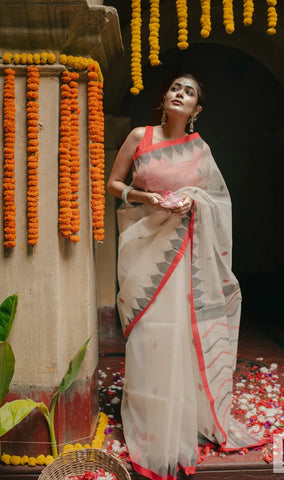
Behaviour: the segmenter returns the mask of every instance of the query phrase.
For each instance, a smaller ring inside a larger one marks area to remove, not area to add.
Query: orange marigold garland
[[[69,238],[72,233],[72,229],[71,225],[72,217],[71,203],[72,197],[71,174],[70,169],[71,157],[70,153],[71,145],[71,100],[70,83],[72,79],[72,74],[68,71],[64,71],[61,76],[61,90],[60,113],[60,131],[59,154],[59,185],[58,189],[59,201],[59,232],[62,237]]]
[[[69,239],[73,242],[78,242],[80,239],[79,235],[75,235],[80,231],[80,221],[79,198],[79,176],[80,166],[79,143],[79,116],[78,83],[79,76],[78,72],[72,72],[71,75],[70,89],[71,99],[71,132],[70,167],[71,189],[72,196],[71,199],[71,211],[72,215],[71,220],[71,227],[72,233]]]
[[[225,29],[228,34],[232,34],[234,32],[235,28],[234,20],[233,5],[233,0],[223,0],[223,23],[225,27]]]
[[[202,14],[200,19],[201,27],[201,31],[200,33],[203,38],[205,38],[209,37],[211,30],[211,16],[210,11],[211,5],[210,7],[211,0],[201,0],[201,2]]]
[[[276,10],[277,0],[267,0],[268,9],[267,12],[267,21],[268,23],[267,34],[272,35],[276,34],[276,30],[277,22],[278,18]]]
[[[28,178],[27,197],[28,236],[28,245],[36,245],[39,237],[38,226],[38,200],[39,196],[38,177],[39,150],[38,129],[39,112],[38,95],[39,82],[40,76],[38,66],[31,66],[27,68],[27,90],[26,94],[27,98],[27,171]]]
[[[15,194],[15,114],[16,110],[15,105],[15,71],[9,68],[5,70],[4,97],[4,103],[3,107],[4,115],[3,123],[4,131],[4,164],[3,187],[4,234],[4,246],[7,248],[13,248],[16,244],[16,217]]]
[[[150,9],[149,32],[149,47],[150,45],[149,59],[152,66],[156,66],[160,64],[159,55],[160,48],[159,43],[159,31],[160,25],[159,20],[160,16],[159,9],[159,0],[150,0]]]
[[[142,23],[141,14],[141,0],[132,0],[132,7],[131,30],[131,74],[133,86],[130,90],[131,94],[138,95],[143,88],[142,72],[141,57],[142,59],[141,50],[141,27]]]
[[[88,103],[89,125],[89,136],[90,168],[90,172],[92,191],[91,197],[92,217],[94,240],[99,241],[104,240],[104,224],[105,202],[104,171],[104,120],[102,96],[103,83],[99,80],[96,64],[91,64],[88,68]]]
[[[187,0],[176,0],[176,6],[178,21],[178,41],[177,45],[179,49],[183,50],[188,48],[189,44],[188,43],[188,17],[187,4]]]

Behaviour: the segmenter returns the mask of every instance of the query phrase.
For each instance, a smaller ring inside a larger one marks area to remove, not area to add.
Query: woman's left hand
[[[184,194],[180,197],[182,201],[182,206],[179,206],[171,208],[172,213],[176,214],[180,216],[184,216],[191,210],[193,203],[193,199],[187,195],[185,194]]]

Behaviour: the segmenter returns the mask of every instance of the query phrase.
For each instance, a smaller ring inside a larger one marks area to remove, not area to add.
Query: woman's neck
[[[161,127],[164,137],[170,140],[174,140],[182,137],[186,135],[184,122],[170,121],[172,120],[168,119],[167,123],[161,126]]]

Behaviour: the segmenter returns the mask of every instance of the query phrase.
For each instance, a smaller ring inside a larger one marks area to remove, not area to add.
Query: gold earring
[[[192,133],[194,132],[194,122],[196,121],[197,117],[197,115],[193,115],[193,117],[192,115],[188,122],[189,126],[189,132]]]

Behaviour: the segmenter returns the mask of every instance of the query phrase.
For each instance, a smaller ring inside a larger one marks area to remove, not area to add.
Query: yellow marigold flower
[[[63,449],[63,452],[66,452],[74,449],[73,445],[71,444],[66,444]]]
[[[15,466],[20,465],[21,461],[21,457],[20,456],[12,455],[11,458],[11,464]]]
[[[54,53],[50,52],[49,54],[48,52],[48,63],[50,64],[54,64],[56,61],[56,57]]]
[[[48,454],[45,458],[45,464],[46,466],[53,462],[54,460],[53,456],[49,455]]]
[[[177,44],[179,49],[183,50],[188,48],[189,45],[187,41],[186,43],[185,41],[183,42],[178,42],[178,44]]]
[[[19,64],[20,62],[20,55],[17,53],[15,53],[13,57],[13,60],[14,64]]]
[[[41,60],[41,64],[46,64],[48,60],[48,54],[46,52],[42,52],[40,55]]]
[[[74,448],[78,450],[83,448],[81,443],[76,443],[74,447],[76,447]]]
[[[67,64],[70,68],[71,67],[73,66],[74,58],[72,55],[68,55],[67,60]]]
[[[8,64],[12,63],[12,54],[9,52],[5,52],[3,56],[3,62],[4,64]]]
[[[33,55],[29,53],[26,55],[26,63],[29,64],[33,64]]]
[[[34,55],[33,53],[33,63],[37,65],[40,64],[40,55],[39,53],[35,53]]]
[[[94,448],[101,448],[102,446],[102,442],[101,442],[97,440],[93,440],[91,445],[93,449]],[[139,89],[138,91],[137,95],[139,93]]]
[[[59,62],[64,65],[66,65],[67,61],[67,55],[63,54],[62,53],[59,57]]]
[[[269,35],[273,35],[276,34],[276,29],[274,28],[268,28],[267,31],[268,36]]]
[[[22,64],[26,64],[26,60],[27,56],[26,53],[22,53],[21,55],[20,53],[20,63]]]
[[[36,466],[36,458],[34,457],[29,457],[28,461],[28,465],[32,467],[35,466]]]
[[[11,462],[11,456],[7,454],[2,454],[1,457],[1,461],[7,465],[9,465]]]
[[[87,449],[91,448],[90,444],[86,444],[82,447],[85,449]]]
[[[39,465],[44,465],[45,463],[45,455],[41,455],[37,456],[36,460],[36,464]]]
[[[23,465],[28,463],[28,456],[26,455],[22,456],[21,459],[20,464]]]

